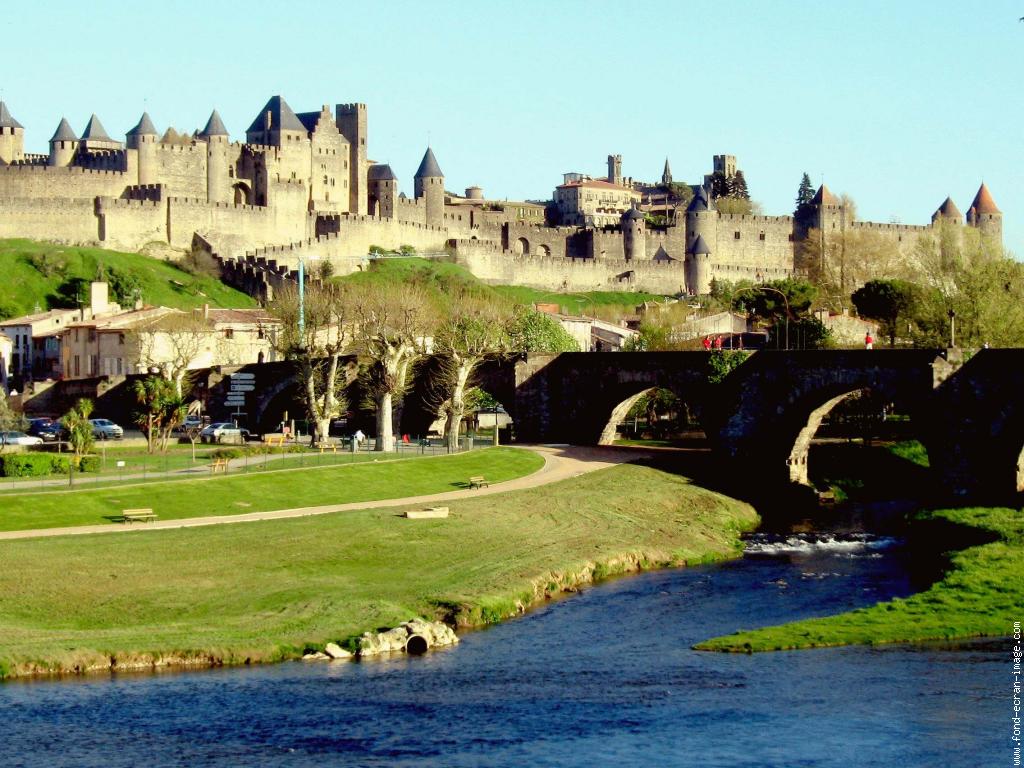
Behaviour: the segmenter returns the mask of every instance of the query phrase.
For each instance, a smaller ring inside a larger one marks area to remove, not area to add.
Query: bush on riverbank
[[[712,639],[694,646],[699,650],[747,652],[844,645],[945,640],[1009,635],[1013,621],[1021,621],[1021,597],[1024,593],[1024,511],[1004,508],[963,508],[922,513],[916,518],[915,527],[945,522],[956,526],[961,542],[976,540],[981,535],[990,541],[953,554],[946,575],[929,589],[904,599],[897,599],[839,615],[789,623]]]
[[[690,484],[686,478],[646,466],[623,465],[537,488],[451,502],[449,519],[407,521],[393,508],[283,520],[123,535],[77,536],[4,542],[4,567],[1,571],[0,662],[12,674],[103,669],[190,663],[200,665],[271,661],[301,656],[305,649],[357,637],[368,629],[396,626],[414,616],[454,619],[463,624],[495,621],[522,611],[547,596],[615,573],[666,564],[693,563],[740,554],[739,532],[755,527],[758,517],[750,506]],[[425,460],[422,465],[435,473],[458,457]],[[121,489],[104,493],[131,507]],[[53,588],[53,573],[61,573],[60,589]],[[324,477],[356,477],[340,471]],[[504,460],[525,452],[509,450]]]

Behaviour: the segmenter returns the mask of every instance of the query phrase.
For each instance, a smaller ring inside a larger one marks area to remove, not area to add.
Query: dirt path
[[[629,448],[541,445],[520,447],[535,451],[543,457],[545,462],[541,469],[529,475],[481,489],[465,489],[420,496],[294,508],[241,514],[166,520],[128,525],[116,523],[19,531],[0,532],[0,541],[70,535],[112,533],[129,533],[235,523],[292,518],[374,508],[408,507],[414,508],[445,501],[454,501],[541,486],[619,464],[633,461],[648,455],[646,451]]]

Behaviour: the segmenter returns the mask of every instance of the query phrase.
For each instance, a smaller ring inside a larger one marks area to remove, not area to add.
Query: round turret
[[[398,196],[398,180],[389,164],[374,164],[369,169],[367,174],[368,198],[368,211],[370,215],[386,218],[394,218],[395,201]]]
[[[644,214],[634,207],[622,215],[621,222],[623,237],[624,257],[628,260],[637,260],[644,259],[646,255],[646,235]]]
[[[986,185],[982,183],[968,211],[967,218],[968,224],[979,229],[985,237],[997,240],[1001,245],[1002,241],[1002,221],[1003,215],[1001,211],[996,205]]]
[[[204,128],[197,134],[197,138],[205,142],[207,149],[207,193],[209,202],[231,202],[231,180],[228,174],[228,157],[229,135],[216,109],[214,109]]]
[[[478,186],[467,187],[465,191],[465,196],[467,199],[478,200],[483,200],[484,196],[482,188]]]
[[[149,185],[157,183],[156,154],[156,147],[158,140],[158,134],[148,114],[144,112],[138,124],[126,134],[126,148],[137,152],[138,172],[138,185]]]
[[[415,196],[417,200],[423,199],[425,208],[425,223],[429,226],[442,227],[444,222],[444,176],[430,147],[427,148],[414,179]]]
[[[701,186],[688,206],[686,214],[686,239],[687,245],[685,261],[685,272],[688,292],[694,295],[702,295],[710,292],[710,269],[711,249],[708,243],[715,243],[717,239],[717,229],[718,219],[713,202],[705,189]]]
[[[10,164],[22,160],[24,156],[24,130],[22,125],[12,116],[4,102],[0,100],[0,164]]]
[[[78,148],[78,138],[66,119],[62,118],[56,130],[49,143],[50,150],[49,154],[48,165],[58,167],[65,167],[71,165],[73,161]]]

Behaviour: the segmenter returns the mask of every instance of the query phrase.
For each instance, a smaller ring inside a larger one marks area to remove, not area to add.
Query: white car
[[[200,440],[204,443],[236,443],[240,444],[245,442],[249,436],[248,430],[236,426],[232,423],[227,422],[211,423],[200,432]]]
[[[89,420],[92,426],[93,437],[100,440],[111,439],[119,439],[123,438],[123,428],[110,420],[97,418]]]
[[[43,441],[40,437],[27,435],[26,433],[18,431],[2,431],[0,434],[0,445],[15,445],[30,446],[41,445]]]

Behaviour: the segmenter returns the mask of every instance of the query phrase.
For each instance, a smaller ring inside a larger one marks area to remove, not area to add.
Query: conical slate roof
[[[697,239],[694,242],[688,252],[694,255],[707,254],[711,253],[710,249],[707,244],[702,235],[698,235]]]
[[[634,207],[628,211],[624,214],[622,218],[626,220],[635,220],[644,218],[644,214],[636,208]]]
[[[415,175],[415,178],[444,177],[444,176],[430,147],[428,147],[424,155],[420,165]]]
[[[835,206],[839,205],[839,201],[828,189],[824,184],[822,184],[812,200],[811,203],[815,205],[820,205]]]
[[[84,141],[90,139],[100,141],[113,141],[108,134],[97,116],[93,113],[81,137]]]
[[[996,205],[988,190],[986,185],[982,183],[970,207],[975,210],[977,214],[1002,214]]]
[[[137,136],[148,135],[157,136],[158,134],[147,112],[144,112],[140,119],[139,123],[128,132],[127,136]]]
[[[946,218],[962,220],[963,216],[949,195],[945,200],[937,210],[933,218],[942,217]]]
[[[294,112],[279,94],[270,98],[270,99],[250,126],[246,132],[260,132],[265,129],[264,117],[267,112],[271,112],[271,130],[288,130],[306,132],[305,128]]]
[[[23,127],[18,121],[13,118],[4,101],[0,101],[0,128],[14,128],[23,129]]]
[[[391,168],[389,164],[375,164],[368,169],[368,179],[373,180],[389,181],[393,180],[397,181],[397,177]]]
[[[200,137],[221,136],[229,136],[228,132],[221,119],[217,110],[214,109],[205,126],[199,134]]]
[[[77,141],[78,139],[66,118],[62,118],[55,132],[50,141],[52,142],[59,141]]]
[[[694,196],[691,200],[687,208],[687,212],[701,212],[711,210],[709,200],[706,189],[703,186],[699,186]]]

